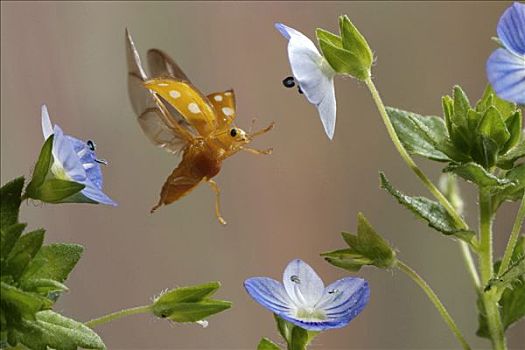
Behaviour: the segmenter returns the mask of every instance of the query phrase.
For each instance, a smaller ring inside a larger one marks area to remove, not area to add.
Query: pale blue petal
[[[525,56],[520,57],[507,50],[501,48],[494,51],[489,58],[486,65],[488,80],[489,80],[497,95],[503,99],[521,104],[525,104]]]
[[[250,296],[261,305],[273,312],[279,315],[289,313],[294,307],[293,303],[287,294],[282,284],[270,278],[264,277],[255,277],[247,279],[244,283],[244,286]]]
[[[310,331],[322,331],[332,329],[341,328],[347,325],[350,322],[343,319],[329,319],[321,321],[307,321],[299,319],[293,317],[288,314],[283,314],[278,316],[300,327]]]
[[[64,135],[61,129],[58,125],[55,125],[54,130],[53,148],[52,152],[54,157],[62,166],[66,174],[73,180],[80,183],[84,183],[86,179],[86,173],[81,163],[79,158],[74,149],[73,145],[66,135]]]
[[[515,2],[512,6],[507,9],[500,18],[497,28],[498,37],[507,49],[518,55],[525,55],[525,4]]]
[[[290,28],[285,25],[281,23],[277,23],[276,22],[275,27],[283,36],[284,37],[288,40],[290,39],[290,37],[289,30],[292,28]]]
[[[325,132],[331,141],[334,135],[335,130],[336,118],[336,104],[334,84],[333,79],[331,79],[325,83],[323,90],[325,94],[321,102],[317,106],[318,110]]]
[[[368,284],[365,280],[360,278],[348,277],[339,280],[333,283],[326,288],[322,298],[318,305],[318,308],[323,310],[328,320],[341,320],[347,323],[358,315],[368,303],[370,294]]]
[[[80,140],[75,138],[71,136],[67,136],[72,143],[76,153],[79,155],[80,160],[86,172],[88,178],[98,189],[102,189],[103,185],[103,179],[102,174],[101,167],[100,163],[96,161],[97,157],[95,151],[91,150],[85,141]]]
[[[87,182],[85,187],[81,192],[83,195],[92,200],[98,203],[108,205],[115,206],[118,204],[115,202],[99,189],[92,184],[93,183]]]
[[[324,283],[314,270],[310,266],[300,259],[295,259],[290,262],[286,268],[283,275],[283,283],[287,293],[296,304],[298,306],[312,307],[319,301],[323,294],[324,290]]]
[[[46,141],[53,133],[53,129],[48,112],[47,107],[45,104],[41,106],[41,117],[42,121],[41,121],[44,138]]]

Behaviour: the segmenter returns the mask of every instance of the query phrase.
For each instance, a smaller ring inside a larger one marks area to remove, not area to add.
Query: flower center
[[[296,313],[296,317],[304,320],[313,321],[321,321],[326,319],[326,316],[323,311],[313,308],[308,308],[302,307],[297,309]]]

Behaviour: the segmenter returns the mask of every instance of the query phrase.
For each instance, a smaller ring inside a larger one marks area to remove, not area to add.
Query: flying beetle
[[[259,150],[247,146],[254,138],[267,132],[273,128],[273,122],[266,128],[253,132],[246,132],[236,126],[234,122],[236,116],[234,91],[230,90],[204,95],[193,85],[182,70],[171,57],[157,49],[150,49],[147,54],[150,77],[146,74],[131,36],[126,29],[127,62],[128,66],[128,91],[132,106],[142,130],[153,144],[173,154],[182,153],[182,160],[168,177],[162,187],[158,203],[151,210],[151,214],[161,206],[171,204],[186,195],[202,182],[207,182],[215,193],[215,214],[220,224],[226,224],[220,213],[220,188],[213,178],[219,173],[224,160],[240,151],[245,151],[255,154],[266,155],[271,153],[273,149]]]

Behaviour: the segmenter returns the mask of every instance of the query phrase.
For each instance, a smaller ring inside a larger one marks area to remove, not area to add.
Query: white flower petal
[[[301,33],[294,29],[279,23],[275,26],[288,41],[288,52],[290,64],[293,75],[301,90],[309,102],[313,104],[317,107],[326,133],[331,140],[334,134],[336,118],[336,103],[333,79],[335,75],[335,71],[330,66],[319,52],[313,42]]]
[[[314,306],[322,296],[324,291],[324,283],[313,269],[303,261],[299,259],[295,259],[289,263],[284,272],[283,277],[283,283],[287,293],[290,297],[297,305],[309,308]]]
[[[42,132],[43,130],[44,139],[48,139],[53,133],[53,129],[48,112],[47,107],[45,104],[41,106]]]

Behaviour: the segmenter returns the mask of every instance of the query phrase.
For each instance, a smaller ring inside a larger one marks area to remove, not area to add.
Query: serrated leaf
[[[20,334],[19,339],[21,343],[32,349],[43,350],[50,348],[58,350],[75,350],[79,348],[90,349],[106,349],[102,340],[93,330],[79,322],[49,310],[36,313],[36,321],[24,321],[24,332]]]
[[[269,339],[265,337],[263,338],[262,338],[257,347],[257,350],[280,350],[280,347],[273,342]]]
[[[525,138],[522,132],[521,140],[515,147],[511,148],[508,152],[503,155],[499,156],[497,164],[499,168],[506,169],[512,169],[514,162],[525,156]]]
[[[32,319],[36,312],[52,307],[52,302],[46,298],[34,293],[24,291],[18,288],[0,281],[1,297],[2,302],[10,305],[21,315],[25,318]]]
[[[44,202],[53,203],[59,203],[64,200],[76,194],[86,187],[85,185],[71,181],[64,180],[58,179],[48,179],[39,187],[31,194],[31,198],[40,200]]]
[[[4,228],[4,227],[0,228],[0,265],[3,272],[4,264],[7,257],[18,240],[25,228],[27,224],[18,223]]]
[[[18,217],[19,209],[21,202],[22,191],[24,184],[24,177],[19,177],[6,184],[0,188],[0,228],[5,228],[17,223],[18,223]]]
[[[52,150],[54,135],[51,135],[44,143],[41,149],[40,154],[34,169],[32,178],[27,187],[26,191],[29,196],[33,198],[32,194],[43,184],[46,177],[52,164]]]
[[[336,266],[344,268],[351,271],[358,271],[363,265],[372,265],[381,268],[390,268],[395,262],[395,251],[373,228],[366,219],[362,213],[358,213],[358,224],[357,235],[344,232],[342,234],[343,238],[348,245],[349,249],[338,250],[321,254],[328,262]]]
[[[504,188],[512,184],[510,180],[503,178],[499,178],[489,172],[483,167],[476,163],[470,162],[471,163],[459,164],[451,164],[444,169],[443,168],[443,172],[450,172],[454,173],[468,181],[472,182],[476,184],[481,187],[485,187]]]
[[[409,153],[419,155],[433,160],[442,161],[451,161],[451,159],[440,149],[438,145],[443,145],[448,137],[446,128],[443,119],[433,116],[425,117],[409,112],[390,107],[386,107],[387,113],[399,138]]]
[[[27,282],[32,279],[51,279],[60,282],[64,282],[79,260],[83,251],[83,247],[79,245],[73,244],[57,243],[43,246],[27,267],[20,279],[24,282]]]
[[[42,245],[45,231],[42,228],[25,234],[20,237],[11,251],[6,260],[5,274],[11,275],[16,279],[22,274],[29,263],[36,254]]]
[[[463,240],[470,243],[475,234],[474,232],[462,230],[457,228],[452,218],[443,206],[436,202],[424,197],[410,197],[398,191],[392,186],[383,173],[380,173],[381,181],[381,187],[388,191],[393,196],[398,200],[398,202],[414,213],[417,216],[427,222],[429,226],[446,235],[452,235],[459,239]]]

